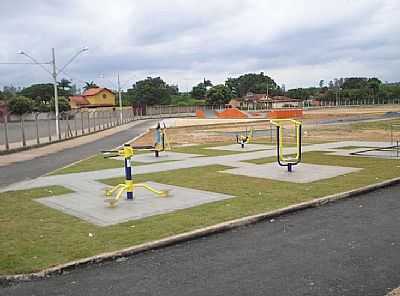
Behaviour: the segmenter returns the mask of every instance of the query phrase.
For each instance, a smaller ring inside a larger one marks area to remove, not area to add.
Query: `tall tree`
[[[50,101],[54,96],[54,88],[53,84],[49,83],[45,83],[47,84],[33,84],[30,86],[23,89],[22,90],[19,94],[19,95],[35,100],[36,104],[48,104]]]
[[[58,87],[62,89],[65,92],[69,91],[71,88],[71,81],[67,79],[63,78],[62,78],[60,82],[58,83]]]
[[[320,80],[319,85],[320,88],[323,88],[324,84],[324,80]]]
[[[227,104],[232,97],[232,93],[228,87],[222,84],[221,84],[214,86],[208,90],[207,95],[206,103],[210,105],[222,105]]]
[[[144,80],[138,81],[132,86],[132,88],[127,90],[126,96],[132,105],[150,105],[165,104],[169,104],[171,99],[171,90],[170,86],[166,83],[159,77],[151,78],[153,77],[149,77]]]
[[[8,106],[11,112],[20,116],[26,113],[34,111],[33,110],[35,105],[33,100],[29,98],[21,96],[17,96],[8,102]]]
[[[207,88],[205,84],[204,83],[200,83],[198,84],[192,88],[191,95],[192,97],[196,99],[201,100],[205,99],[207,94]]]
[[[269,94],[274,95],[280,92],[280,88],[271,77],[265,75],[262,71],[260,74],[250,73],[242,75],[237,78],[228,78],[225,84],[230,90],[234,96],[241,97],[245,96],[248,92],[263,93],[267,93],[267,88]]]

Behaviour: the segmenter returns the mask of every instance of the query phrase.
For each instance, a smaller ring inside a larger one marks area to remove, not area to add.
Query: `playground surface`
[[[170,155],[183,155],[175,160],[166,161],[163,157],[155,158],[152,153],[135,155],[132,159],[151,157],[156,161],[133,166],[134,182],[146,182],[160,189],[171,189],[171,196],[162,199],[138,190],[135,200],[119,202],[115,208],[108,208],[104,200],[104,188],[123,182],[123,160],[112,160],[100,164],[101,170],[96,167],[99,157],[84,160],[54,174],[16,183],[2,189],[0,196],[0,210],[3,221],[0,236],[1,248],[9,250],[6,254],[0,254],[0,274],[28,272],[104,252],[111,251],[229,220],[280,208],[327,195],[345,191],[396,177],[400,174],[400,160],[355,156],[350,154],[334,155],[330,153],[345,153],[358,148],[387,146],[388,143],[365,141],[340,141],[342,142],[313,143],[303,146],[304,162],[294,168],[290,175],[285,168],[275,166],[276,152],[271,143],[262,143],[264,150],[248,151],[230,151],[232,143],[217,143],[206,145],[177,147]],[[296,147],[286,147],[285,154],[296,153]],[[222,150],[208,149],[217,146]],[[20,219],[14,220],[16,214]],[[210,155],[210,151],[217,154]]]
[[[388,136],[387,126],[399,120],[354,123],[338,126],[323,126],[308,124],[304,134],[303,161],[289,173],[286,168],[277,166],[275,135],[265,121],[205,126],[189,126],[168,129],[168,135],[173,147],[172,151],[161,152],[157,159],[152,152],[134,154],[132,161],[134,182],[144,182],[158,189],[169,189],[171,194],[167,197],[157,197],[140,189],[136,192],[134,201],[121,200],[113,209],[104,200],[104,189],[124,182],[123,159],[105,159],[98,154],[44,176],[12,184],[0,190],[0,248],[8,251],[0,254],[0,275],[31,272],[79,259],[117,250],[187,232],[234,219],[275,210],[329,195],[400,177],[400,161],[396,152],[389,154],[379,148],[393,145]],[[255,135],[255,140],[241,148],[235,141],[234,134],[248,130],[251,126],[266,131]],[[289,156],[296,153],[292,135],[287,133],[288,144],[284,149],[285,155]],[[148,145],[152,140],[151,133],[139,138],[135,145]]]

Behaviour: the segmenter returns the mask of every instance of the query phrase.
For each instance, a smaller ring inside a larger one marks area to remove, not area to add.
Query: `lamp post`
[[[88,50],[87,46],[78,51],[63,67],[58,70],[56,66],[55,50],[56,49],[52,48],[52,59],[50,63],[52,66],[52,71],[49,71],[45,66],[44,68],[43,63],[40,63],[34,58],[30,55],[24,51],[20,51],[17,53],[27,57],[31,60],[32,60],[34,64],[41,66],[43,70],[44,70],[52,76],[54,89],[55,108],[56,130],[56,134],[58,139],[61,139],[61,135],[59,125],[59,113],[58,98],[57,79],[57,75],[65,70],[66,67],[82,53]]]

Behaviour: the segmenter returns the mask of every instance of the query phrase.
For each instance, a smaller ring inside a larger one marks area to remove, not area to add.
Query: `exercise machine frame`
[[[292,172],[292,167],[300,163],[302,159],[302,122],[294,119],[274,119],[269,121],[276,126],[277,150],[277,160],[279,165],[282,166],[287,167],[288,172]],[[293,123],[295,127],[296,131],[296,142],[297,152],[295,158],[285,158],[283,151],[283,130],[284,123]]]

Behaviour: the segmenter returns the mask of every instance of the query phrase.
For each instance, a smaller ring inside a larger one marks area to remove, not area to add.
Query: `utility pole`
[[[57,79],[57,75],[55,54],[55,50],[56,49],[52,48],[52,72],[54,91],[55,106],[56,134],[58,139],[61,139],[61,136],[59,124],[59,113],[58,96]]]
[[[61,139],[61,136],[59,122],[59,113],[58,96],[57,79],[57,75],[62,72],[63,72],[66,67],[71,63],[82,53],[88,50],[87,46],[78,51],[62,68],[58,70],[56,66],[55,50],[56,49],[52,48],[52,58],[51,62],[47,63],[40,63],[33,57],[26,52],[22,50],[18,52],[17,53],[25,56],[31,60],[34,62],[32,63],[39,65],[41,68],[52,76],[54,89],[55,110],[56,124],[56,134],[58,139]],[[52,65],[52,71],[51,71],[42,65],[44,64],[48,64]]]
[[[122,100],[121,91],[120,80],[120,76],[118,72],[118,94],[119,98],[120,114],[120,123],[121,125],[123,121]]]

